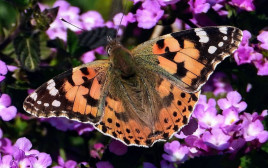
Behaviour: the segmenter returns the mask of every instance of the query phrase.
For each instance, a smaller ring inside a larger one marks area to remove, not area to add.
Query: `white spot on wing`
[[[43,103],[41,101],[37,101],[37,104],[41,105],[39,104]]]
[[[226,34],[227,34],[227,27],[220,27],[219,30],[221,33]]]
[[[219,42],[218,45],[220,47],[222,47],[224,43],[223,42]]]
[[[209,53],[211,54],[216,53],[214,52],[218,49],[214,46],[210,46],[208,50]]]
[[[199,28],[197,29],[195,29],[196,35],[200,38],[199,42],[206,43],[209,41],[209,36],[208,38],[207,34],[203,29]]]
[[[48,103],[44,103],[44,106],[47,107],[50,105]]]
[[[61,102],[57,100],[55,100],[52,102],[52,106],[57,107],[59,107],[61,104]]]
[[[224,35],[223,40],[227,40],[228,39],[226,35],[225,37]]]
[[[58,92],[58,91],[55,87],[49,91],[49,93],[51,96],[55,96]]]
[[[56,85],[54,80],[52,78],[47,84],[47,90],[49,90],[49,94],[52,96],[55,96],[58,92],[59,91],[55,88],[55,84]]]
[[[33,92],[30,96],[35,102],[37,98],[37,93],[35,92]]]

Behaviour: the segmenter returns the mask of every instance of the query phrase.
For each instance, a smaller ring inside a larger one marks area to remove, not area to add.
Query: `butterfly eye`
[[[111,46],[107,46],[107,50],[106,48],[108,55],[109,56],[110,56],[111,48]]]

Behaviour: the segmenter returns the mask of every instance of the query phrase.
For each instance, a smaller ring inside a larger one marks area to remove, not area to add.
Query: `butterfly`
[[[107,60],[99,60],[74,68],[63,73],[50,80],[42,85],[26,98],[23,105],[25,111],[38,117],[65,117],[69,119],[91,124],[102,133],[118,140],[129,146],[138,146],[147,147],[152,146],[155,142],[167,140],[170,138],[188,123],[199,97],[201,85],[204,85],[219,63],[234,52],[238,47],[242,39],[242,31],[237,28],[229,26],[219,26],[217,27],[208,27],[191,29],[164,35],[154,39],[145,42],[130,51],[122,46],[118,41],[108,38],[107,52],[109,57]]]

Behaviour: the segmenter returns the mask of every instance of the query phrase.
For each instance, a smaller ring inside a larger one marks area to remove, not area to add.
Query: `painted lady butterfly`
[[[192,112],[198,100],[201,86],[204,85],[213,71],[220,62],[235,51],[242,39],[242,31],[234,27],[226,26],[220,26],[218,27],[209,27],[192,29],[161,36],[143,43],[130,51],[123,47],[116,40],[108,39],[107,51],[109,56],[109,60],[99,60],[75,68],[57,76],[41,86],[37,90],[27,97],[24,103],[24,108],[27,112],[39,117],[49,117],[60,116],[86,123],[91,123],[97,129],[104,134],[112,137],[121,141],[127,145],[133,145],[147,147],[160,140],[167,140],[188,123]]]

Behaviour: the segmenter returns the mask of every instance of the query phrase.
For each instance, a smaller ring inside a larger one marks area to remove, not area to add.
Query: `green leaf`
[[[22,35],[19,36],[14,39],[14,46],[16,55],[22,66],[26,69],[30,71],[34,71],[37,69],[40,62],[40,47],[39,34],[35,34],[29,37],[26,37]]]
[[[268,153],[268,142],[267,142],[263,145],[262,145],[261,149],[267,153]]]
[[[70,56],[75,56],[75,55],[79,48],[78,42],[79,42],[77,35],[72,31],[68,29],[67,34],[67,51],[72,55]]]

